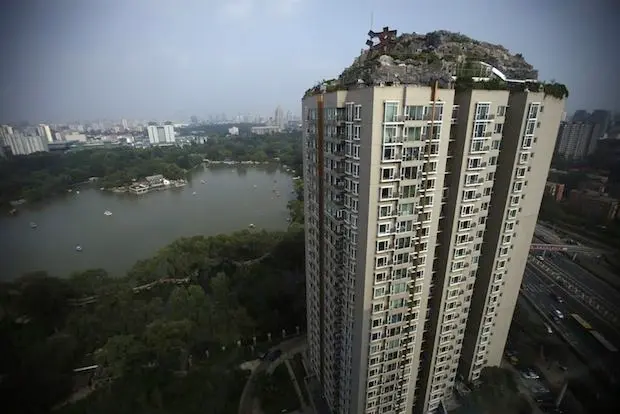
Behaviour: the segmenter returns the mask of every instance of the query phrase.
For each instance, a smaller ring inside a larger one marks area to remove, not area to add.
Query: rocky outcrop
[[[489,68],[477,62],[484,62],[500,70],[510,79],[537,79],[538,73],[520,54],[512,54],[503,46],[475,40],[461,34],[444,31],[437,31],[425,34],[402,34],[387,44],[385,48],[373,48],[363,51],[350,67],[346,68],[340,76],[338,81],[342,85],[350,85],[358,83],[373,84],[396,82],[411,84],[428,84],[436,79],[441,84],[451,83],[452,76],[459,73],[463,76],[483,76],[488,73]]]

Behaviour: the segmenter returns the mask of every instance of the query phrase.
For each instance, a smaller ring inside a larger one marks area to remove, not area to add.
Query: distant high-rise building
[[[26,155],[38,152],[45,152],[49,150],[48,145],[48,140],[44,137],[36,135],[23,135],[20,133],[14,133],[8,137],[6,141],[8,146],[10,146],[13,155]]]
[[[8,125],[0,125],[0,146],[9,145],[8,142],[8,138],[13,135],[13,127],[12,127]]]
[[[612,113],[607,110],[595,110],[587,121],[593,125],[591,138],[588,147],[588,155],[593,154],[596,150],[600,139],[604,138],[612,122]]]
[[[611,123],[611,112],[604,110],[596,110],[591,114],[584,110],[578,110],[572,118],[571,122],[563,122],[558,133],[556,149],[556,154],[567,160],[581,160],[594,153],[596,150],[599,140],[604,137]]]
[[[49,125],[44,124],[40,124],[37,128],[37,132],[39,136],[44,138],[49,143],[53,142],[53,136],[50,128]]]
[[[164,125],[160,126],[156,125],[150,125],[147,127],[147,131],[150,143],[155,145],[160,144],[169,144],[175,142],[175,133],[173,125]]]
[[[279,105],[275,110],[273,122],[274,125],[282,130],[284,129],[286,125],[285,123],[284,112],[283,110]]]
[[[310,373],[321,384],[326,401],[334,413],[432,413],[452,391],[458,372],[467,380],[476,380],[484,367],[500,365],[529,250],[565,101],[540,92],[473,89],[468,90],[442,89],[420,85],[356,86],[347,90],[310,94],[302,100],[308,357]]]
[[[125,129],[125,131],[129,129],[129,125],[127,119],[122,119],[121,121],[121,125],[123,129],[124,131]]]

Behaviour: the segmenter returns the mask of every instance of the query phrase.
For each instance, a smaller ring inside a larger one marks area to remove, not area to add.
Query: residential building
[[[285,129],[286,123],[285,117],[283,109],[279,106],[275,109],[274,118],[274,126],[278,127],[281,130]]]
[[[8,136],[5,143],[10,147],[12,155],[26,155],[38,152],[45,152],[49,151],[47,138],[35,135],[24,135],[18,132],[15,132]]]
[[[87,142],[87,137],[85,134],[77,133],[68,133],[64,135],[64,140],[68,142]]]
[[[564,196],[565,186],[564,184],[553,182],[547,181],[546,185],[545,186],[545,194],[546,194],[554,198],[555,201],[562,201]]]
[[[163,125],[159,126],[155,125],[149,125],[147,128],[148,137],[150,143],[154,145],[161,144],[171,144],[175,142],[175,131],[173,125]]]
[[[558,135],[557,145],[555,151],[558,155],[567,160],[580,160],[595,153],[600,140],[604,138],[611,124],[612,119],[611,112],[606,110],[596,110],[591,114],[584,110],[578,110],[574,115],[571,122],[563,122]]]
[[[281,132],[281,128],[277,126],[273,126],[268,125],[264,126],[257,126],[251,127],[251,133],[253,134],[260,135],[264,135],[277,133]]]
[[[568,202],[571,209],[575,212],[583,216],[603,221],[610,221],[620,217],[619,202],[617,199],[613,198],[606,194],[602,194],[596,191],[588,190],[575,190],[570,191]]]
[[[0,147],[4,146],[8,146],[8,138],[13,135],[13,127],[12,127],[8,125],[0,125]]]
[[[41,124],[37,127],[37,133],[39,136],[43,138],[49,143],[53,142],[53,136],[50,128],[49,125]]]
[[[321,385],[328,404],[334,413],[424,413],[434,411],[451,393],[458,372],[470,381],[479,377],[482,367],[499,365],[513,313],[565,102],[542,92],[495,90],[463,90],[412,85],[362,86],[308,95],[302,100],[305,216],[308,359],[310,371]]]
[[[588,154],[588,150],[593,130],[593,124],[586,122],[576,122],[573,121],[562,123],[558,132],[557,144],[554,152],[566,160],[580,160],[585,158]]]

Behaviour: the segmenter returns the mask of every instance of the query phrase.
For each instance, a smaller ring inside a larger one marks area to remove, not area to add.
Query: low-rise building
[[[266,125],[268,126],[256,126],[251,128],[251,133],[253,134],[260,135],[264,135],[277,133],[281,132],[281,128],[278,126]]]
[[[619,218],[619,201],[616,199],[604,194],[589,190],[572,190],[570,193],[568,202],[571,209],[575,212],[587,217],[609,221]]]
[[[545,192],[546,194],[551,196],[557,201],[562,201],[564,195],[565,185],[560,183],[553,182],[547,181],[546,185],[545,186]]]

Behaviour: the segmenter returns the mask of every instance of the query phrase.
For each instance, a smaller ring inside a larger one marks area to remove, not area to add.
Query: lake
[[[286,202],[294,198],[292,176],[275,167],[246,167],[204,166],[193,171],[186,186],[140,195],[110,193],[91,187],[81,188],[79,194],[72,192],[39,205],[21,205],[17,215],[0,217],[0,250],[2,254],[0,280],[10,280],[26,272],[44,270],[55,276],[64,277],[74,271],[97,268],[104,268],[113,276],[123,275],[136,261],[153,256],[157,251],[178,238],[199,235],[214,235],[248,228],[253,223],[256,229],[283,230],[288,227]],[[35,222],[39,227],[31,230],[29,222]],[[103,215],[105,210],[111,210],[112,216]],[[74,248],[79,244],[83,249],[80,253]],[[280,198],[275,195],[274,188],[280,193]]]

